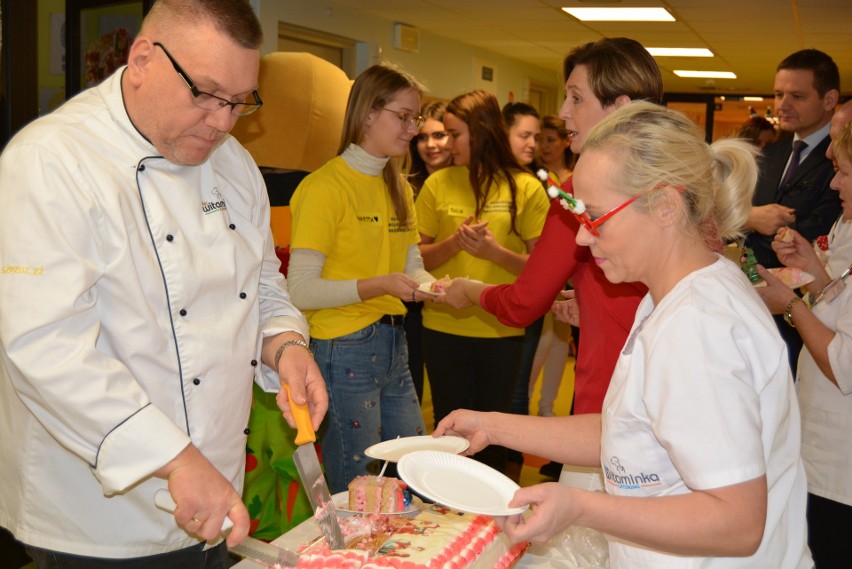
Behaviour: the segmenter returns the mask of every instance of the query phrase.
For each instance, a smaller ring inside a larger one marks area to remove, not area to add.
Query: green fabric
[[[253,400],[249,423],[250,431],[247,442],[246,472],[243,499],[251,518],[250,534],[260,540],[274,540],[312,515],[311,507],[306,495],[302,490],[295,464],[292,457],[296,447],[294,442],[296,431],[288,426],[277,405],[274,393],[266,393],[255,384],[253,388]]]

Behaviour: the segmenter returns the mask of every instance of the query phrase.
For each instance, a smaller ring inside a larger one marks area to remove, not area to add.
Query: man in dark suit
[[[829,185],[834,173],[832,162],[826,156],[831,118],[839,97],[840,83],[838,67],[830,56],[818,50],[806,49],[790,55],[778,65],[774,86],[776,115],[780,118],[780,130],[794,133],[792,137],[787,137],[766,147],[748,224],[752,232],[746,237],[746,245],[753,249],[758,262],[766,267],[779,267],[780,263],[770,245],[779,228],[790,226],[810,241],[828,233],[841,211],[838,193],[830,189]],[[775,319],[788,346],[791,366],[795,372],[802,341],[797,331],[786,324],[779,314]]]

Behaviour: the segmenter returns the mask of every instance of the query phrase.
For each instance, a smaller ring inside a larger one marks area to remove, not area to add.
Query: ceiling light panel
[[[631,21],[636,22],[669,21],[675,21],[675,19],[668,11],[661,7],[655,8],[583,8],[563,7],[562,10],[581,21]]]
[[[705,48],[674,48],[648,47],[646,49],[652,56],[659,57],[714,57],[713,52]]]
[[[678,76],[685,78],[702,78],[725,79],[736,79],[736,75],[732,72],[722,71],[707,71],[685,70],[674,70],[673,73]]]

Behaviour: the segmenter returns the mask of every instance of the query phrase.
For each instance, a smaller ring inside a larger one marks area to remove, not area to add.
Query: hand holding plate
[[[493,518],[497,524],[505,533],[512,543],[527,541],[539,544],[543,544],[575,522],[581,511],[579,505],[585,492],[581,490],[556,483],[547,483],[519,489],[509,503],[509,507],[531,506],[532,515],[517,515]]]
[[[491,444],[484,418],[484,413],[462,409],[454,411],[440,421],[433,432],[433,436],[453,435],[463,437],[469,441],[470,445],[462,454],[467,456],[474,454]]]

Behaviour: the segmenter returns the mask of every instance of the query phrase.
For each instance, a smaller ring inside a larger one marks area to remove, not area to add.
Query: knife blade
[[[297,553],[270,544],[251,537],[246,537],[241,543],[229,548],[229,551],[244,559],[248,559],[261,564],[266,567],[287,568],[297,567],[299,557]],[[176,505],[167,489],[159,489],[155,494],[154,500],[157,507],[170,513],[174,512]],[[233,521],[227,517],[223,520],[222,531],[223,535],[233,527]]]
[[[294,453],[293,458],[303,486],[313,509],[315,518],[329,546],[333,550],[345,548],[344,539],[337,515],[337,511],[330,494],[327,482],[321,469],[314,445],[316,435],[311,423],[310,414],[307,404],[296,404],[290,395],[289,385],[284,384],[285,388],[297,428],[297,435],[295,441],[298,447]]]

